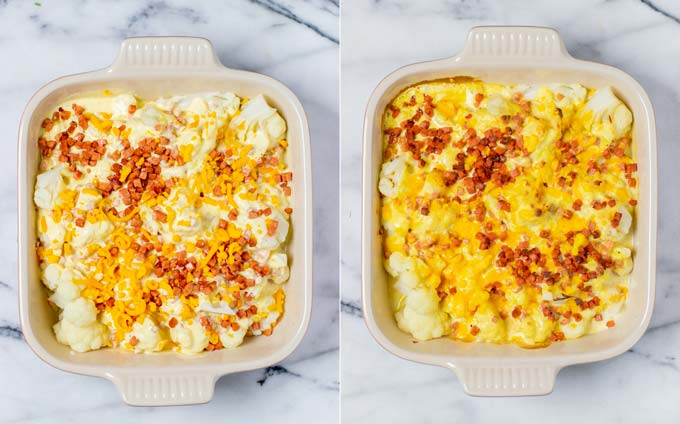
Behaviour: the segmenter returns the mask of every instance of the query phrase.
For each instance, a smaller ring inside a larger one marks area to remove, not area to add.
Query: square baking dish
[[[310,318],[312,295],[312,197],[309,130],[304,110],[295,95],[280,82],[260,74],[226,68],[219,62],[209,41],[201,38],[181,37],[142,37],[125,40],[114,63],[107,69],[59,78],[42,87],[29,101],[21,120],[18,143],[18,222],[20,319],[26,341],[36,354],[47,363],[65,371],[108,378],[117,386],[125,402],[132,405],[176,405],[208,402],[212,397],[216,380],[224,374],[266,367],[282,360],[294,350],[302,340]],[[46,290],[41,283],[39,266],[35,252],[36,232],[33,192],[40,156],[37,140],[42,120],[56,104],[75,94],[105,90],[130,91],[143,98],[222,90],[248,97],[263,94],[269,103],[278,110],[287,122],[289,146],[286,159],[295,176],[291,204],[295,212],[292,216],[292,232],[288,249],[290,257],[290,280],[285,286],[286,295],[285,314],[271,337],[252,337],[237,349],[216,351],[195,356],[166,352],[154,354],[133,354],[112,349],[106,349],[78,354],[58,342],[52,329],[57,317],[46,301]]]
[[[362,290],[365,319],[372,336],[388,351],[407,360],[446,367],[456,372],[467,394],[481,396],[510,396],[547,394],[552,391],[557,373],[565,366],[602,360],[621,354],[637,342],[649,324],[654,303],[657,217],[657,173],[656,134],[653,110],[648,96],[639,84],[624,72],[609,66],[575,59],[569,55],[558,33],[554,29],[534,27],[475,27],[469,33],[462,52],[451,58],[415,64],[398,69],[379,83],[368,102],[364,127],[362,225]],[[537,349],[523,349],[517,346],[458,342],[445,338],[416,343],[412,337],[397,327],[388,297],[388,279],[383,267],[379,213],[380,199],[377,187],[382,159],[382,118],[385,107],[400,91],[416,83],[455,76],[470,76],[489,82],[505,84],[578,83],[595,88],[610,85],[631,110],[634,117],[633,135],[639,172],[639,200],[635,228],[634,244],[636,249],[626,310],[617,320],[616,327],[603,332]]]

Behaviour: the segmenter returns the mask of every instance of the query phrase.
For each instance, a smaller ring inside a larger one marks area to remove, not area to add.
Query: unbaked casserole
[[[142,100],[129,93],[97,95],[76,96],[56,107],[51,116],[44,118],[38,143],[43,157],[34,190],[39,240],[37,251],[42,269],[42,282],[52,291],[48,301],[62,312],[54,328],[58,340],[79,352],[110,346],[141,353],[173,349],[186,354],[239,346],[246,335],[271,335],[283,311],[284,292],[282,286],[289,276],[286,240],[288,236],[292,174],[284,162],[286,123],[261,95],[249,100],[227,92]]]
[[[637,201],[637,165],[632,157],[632,113],[607,87],[595,91],[577,84],[561,84],[508,86],[458,78],[416,84],[400,93],[386,108],[383,123],[384,153],[379,182],[385,266],[392,279],[391,296],[398,326],[420,341],[448,335],[455,340],[516,344],[536,347],[613,327],[625,304],[633,253],[631,229]]]

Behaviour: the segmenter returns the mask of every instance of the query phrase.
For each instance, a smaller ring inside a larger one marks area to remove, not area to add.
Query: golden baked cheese
[[[637,166],[633,158],[632,113],[610,88],[590,89],[577,84],[507,86],[463,78],[420,83],[401,92],[386,108],[383,121],[383,160],[379,182],[385,267],[391,278],[390,293],[398,326],[419,341],[446,336],[456,340],[516,344],[533,348],[613,327],[625,304],[633,256],[632,227],[637,201]]]

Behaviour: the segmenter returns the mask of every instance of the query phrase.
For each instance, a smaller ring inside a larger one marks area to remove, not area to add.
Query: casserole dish
[[[107,378],[116,384],[126,402],[132,405],[171,405],[208,402],[212,397],[216,379],[225,374],[265,367],[282,360],[294,350],[304,336],[310,317],[312,293],[312,212],[309,132],[305,114],[299,101],[290,90],[277,81],[259,74],[226,68],[219,62],[209,41],[204,39],[184,37],[143,37],[125,40],[114,63],[107,69],[64,77],[53,81],[40,89],[28,102],[20,124],[18,147],[18,205],[20,319],[26,341],[39,357],[51,365],[66,371]],[[286,287],[285,315],[272,336],[251,338],[237,349],[225,349],[195,356],[182,355],[171,352],[144,355],[106,349],[81,354],[71,352],[69,348],[58,343],[51,327],[58,318],[47,302],[35,251],[36,233],[36,212],[33,203],[33,194],[40,154],[37,139],[42,119],[53,106],[75,94],[105,90],[130,91],[143,98],[151,98],[211,91],[232,91],[248,98],[262,93],[287,121],[289,146],[287,160],[295,176],[294,188],[291,200],[293,229],[288,248],[290,256],[290,280]]]
[[[368,102],[364,130],[362,230],[362,256],[363,304],[366,323],[376,340],[387,350],[405,359],[450,368],[456,373],[468,394],[483,396],[538,395],[551,393],[557,372],[565,366],[607,359],[628,350],[643,334],[650,320],[654,301],[657,204],[656,158],[656,136],[653,110],[647,95],[637,82],[620,70],[604,65],[574,59],[567,52],[557,32],[547,28],[525,27],[476,27],[471,30],[462,52],[452,58],[410,65],[397,70],[380,82]],[[388,278],[383,266],[380,226],[380,202],[378,182],[382,156],[382,117],[386,106],[403,89],[419,82],[466,75],[493,84],[580,83],[593,89],[611,85],[617,96],[627,104],[634,116],[633,139],[637,149],[635,157],[639,165],[639,195],[634,240],[636,250],[627,304],[614,329],[537,349],[524,349],[514,345],[504,345],[456,342],[445,338],[416,343],[412,337],[397,327],[388,296]]]

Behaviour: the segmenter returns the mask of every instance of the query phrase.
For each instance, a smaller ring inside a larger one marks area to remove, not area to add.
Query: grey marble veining
[[[342,104],[341,175],[341,197],[342,407],[343,421],[358,423],[383,422],[398,423],[423,422],[481,422],[528,423],[537,422],[680,423],[680,299],[680,223],[675,215],[680,206],[676,185],[680,178],[680,121],[677,117],[680,103],[680,2],[670,0],[556,1],[495,1],[485,0],[413,2],[405,0],[380,0],[354,3],[342,8],[341,65]],[[412,363],[395,357],[380,348],[369,334],[361,318],[359,245],[360,241],[361,145],[361,128],[366,101],[379,81],[396,68],[410,63],[451,56],[460,50],[470,26],[495,24],[550,26],[560,31],[568,49],[575,57],[609,64],[621,68],[639,81],[651,97],[656,115],[658,133],[659,197],[657,277],[657,296],[654,314],[649,330],[630,351],[614,359],[598,363],[569,367],[560,372],[552,395],[530,398],[474,398],[466,396],[454,375],[445,369]]]
[[[41,0],[39,6],[32,1],[0,0],[0,50],[3,60],[0,82],[0,125],[3,135],[0,151],[0,383],[0,422],[52,423],[57,422],[137,422],[155,420],[170,423],[206,421],[219,422],[306,422],[313,420],[330,423],[337,422],[339,384],[338,365],[337,203],[338,193],[337,178],[338,168],[337,148],[338,128],[338,2],[333,0],[287,1],[255,0],[201,1],[160,0],[109,2],[87,0],[71,1]],[[29,98],[41,85],[59,76],[105,67],[113,61],[122,38],[142,35],[190,35],[206,37],[212,41],[222,62],[229,67],[256,71],[275,77],[292,89],[303,103],[311,125],[315,204],[314,305],[313,318],[307,335],[298,349],[287,359],[274,367],[226,376],[218,381],[213,402],[201,406],[162,408],[134,408],[125,406],[111,383],[102,379],[74,375],[57,370],[41,362],[23,342],[18,322],[16,243],[16,137],[20,115]]]

